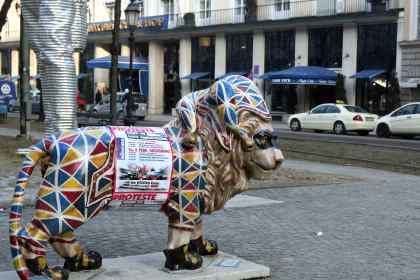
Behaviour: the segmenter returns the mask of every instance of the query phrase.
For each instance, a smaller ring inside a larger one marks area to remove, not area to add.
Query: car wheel
[[[383,124],[379,124],[377,128],[376,135],[381,138],[388,138],[392,135],[391,134],[390,130],[387,124],[381,123]]]
[[[297,119],[293,119],[290,124],[290,129],[293,131],[301,131],[301,125],[299,120]]]
[[[346,128],[343,122],[339,121],[337,121],[336,123],[335,121],[333,128],[333,132],[338,135],[342,135],[346,134]]]
[[[360,136],[368,136],[370,132],[371,131],[359,131],[356,133]]]

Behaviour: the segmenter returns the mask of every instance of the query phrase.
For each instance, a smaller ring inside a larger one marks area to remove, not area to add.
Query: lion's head
[[[268,172],[272,172],[281,165],[284,158],[281,150],[277,147],[272,127],[271,118],[267,112],[265,103],[261,97],[252,96],[259,101],[259,108],[254,107],[249,103],[242,107],[238,106],[238,114],[239,126],[246,131],[253,140],[253,145],[246,145],[241,138],[230,132],[228,138],[230,142],[230,149],[226,149],[227,145],[220,140],[219,133],[211,122],[205,119],[201,120],[200,134],[205,143],[208,160],[208,168],[206,174],[207,188],[204,194],[205,204],[205,212],[210,213],[223,207],[227,201],[235,195],[248,189],[248,182],[250,178],[256,178],[261,177]],[[258,109],[263,108],[261,113]]]

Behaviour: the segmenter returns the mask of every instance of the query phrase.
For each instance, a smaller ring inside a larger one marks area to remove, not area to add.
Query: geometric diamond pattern
[[[9,218],[11,251],[15,267],[21,279],[28,279],[29,273],[20,249],[21,244],[29,245],[24,248],[39,256],[45,255],[45,244],[51,236],[73,231],[100,212],[103,207],[111,200],[114,180],[114,158],[115,142],[110,127],[88,127],[80,129],[69,130],[45,137],[42,141],[22,152],[24,159],[17,181]],[[211,124],[218,140],[225,149],[230,150],[232,135],[228,132],[227,127],[238,129],[238,113],[242,110],[252,111],[263,119],[270,119],[271,117],[263,98],[259,95],[257,88],[250,80],[241,76],[230,76],[216,83],[216,90],[204,90],[192,93],[183,98],[177,106],[178,118],[171,126],[164,128],[171,142],[173,154],[173,171],[171,181],[170,196],[162,209],[176,214],[180,225],[191,228],[201,221],[201,212],[204,207],[201,193],[206,187],[205,174],[207,167],[204,150],[205,148],[200,138],[194,148],[184,148],[181,143],[187,129],[193,132],[197,129],[197,119],[206,118]],[[48,155],[49,159],[39,191],[32,222],[25,226],[21,224],[23,207],[22,203],[25,189],[28,185],[28,180],[37,162]]]

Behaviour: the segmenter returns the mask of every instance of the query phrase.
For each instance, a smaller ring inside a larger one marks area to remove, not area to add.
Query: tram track
[[[372,136],[339,135],[324,133],[294,132],[283,129],[275,129],[275,132],[279,138],[281,143],[282,140],[305,141],[313,141],[326,143],[343,144],[348,144],[369,147],[388,149],[394,149],[406,151],[420,152],[420,139],[409,140],[394,138],[387,139],[379,138]]]

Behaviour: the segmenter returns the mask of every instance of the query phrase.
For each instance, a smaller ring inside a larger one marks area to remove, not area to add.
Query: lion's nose
[[[275,164],[276,168],[280,166],[284,160],[284,157],[282,151],[278,149],[274,149],[273,157]]]

